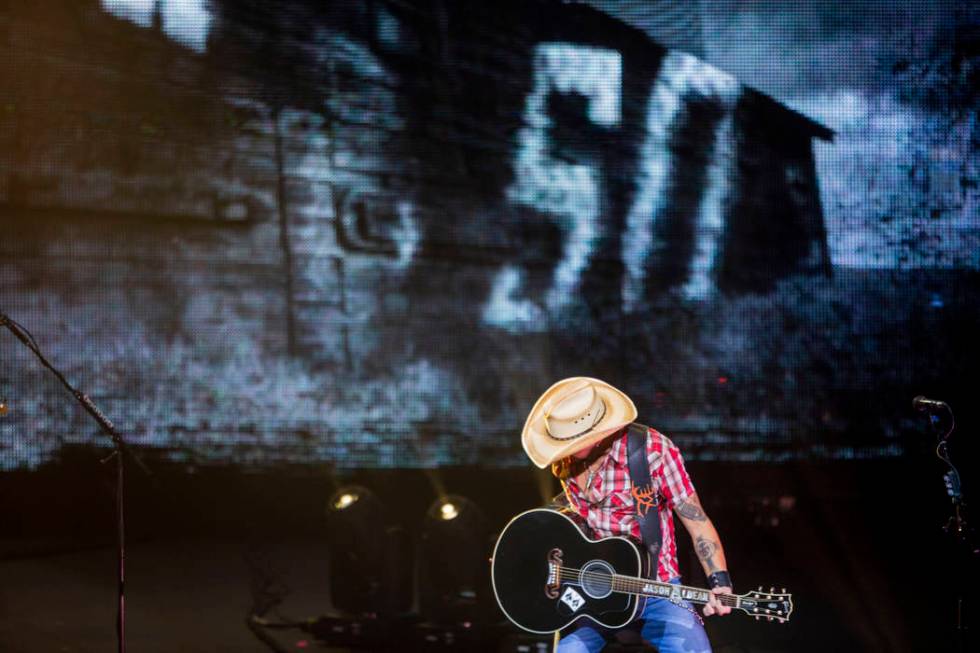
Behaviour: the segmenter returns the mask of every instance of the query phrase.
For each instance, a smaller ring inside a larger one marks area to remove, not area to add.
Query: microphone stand
[[[41,364],[53,373],[64,386],[100,426],[102,430],[113,442],[114,452],[99,462],[104,464],[115,457],[117,474],[116,503],[117,531],[118,587],[117,593],[118,601],[116,626],[118,653],[125,653],[125,602],[124,598],[125,568],[124,491],[124,456],[128,453],[145,473],[152,476],[149,470],[139,458],[130,449],[111,421],[104,415],[88,396],[72,386],[58,370],[49,363],[40,350],[34,339],[27,330],[4,314],[0,312],[0,326],[6,327],[40,360]]]
[[[965,560],[967,569],[963,577],[970,578],[975,560],[974,556],[979,552],[973,542],[966,518],[966,503],[962,493],[960,474],[951,459],[947,442],[955,427],[955,419],[952,409],[944,402],[937,402],[935,407],[916,407],[920,410],[928,410],[930,424],[937,438],[936,456],[947,465],[948,469],[943,476],[947,492],[952,502],[953,512],[943,529],[947,534],[952,535],[956,557]],[[961,580],[957,591],[956,602],[956,648],[961,651],[966,651],[966,627],[964,623],[964,597],[963,580]],[[949,424],[948,428],[943,427],[941,418],[936,412],[940,409],[948,414]]]

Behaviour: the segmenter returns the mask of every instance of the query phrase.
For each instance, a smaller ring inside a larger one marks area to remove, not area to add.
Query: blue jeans
[[[691,605],[685,601],[681,607],[665,599],[647,599],[641,615],[623,628],[638,629],[642,639],[662,653],[711,653],[711,648],[704,629],[698,618],[687,609]],[[607,640],[615,631],[601,626],[587,619],[582,619],[560,633],[560,638],[555,649],[556,653],[596,653],[604,647]],[[676,578],[670,581],[678,585],[680,580]]]

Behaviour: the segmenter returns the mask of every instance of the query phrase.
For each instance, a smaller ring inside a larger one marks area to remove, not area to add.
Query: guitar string
[[[711,593],[707,590],[678,585],[666,584],[661,582],[634,578],[618,575],[610,575],[599,572],[582,572],[582,570],[563,567],[558,567],[562,577],[580,581],[584,578],[605,580],[610,578],[614,590],[617,582],[629,593],[657,597],[642,591],[644,585],[652,584],[662,587],[668,585],[672,589],[676,587],[685,590],[706,594]],[[730,594],[717,594],[719,602],[728,607],[738,607],[738,596]],[[697,602],[701,602],[700,597],[689,597]]]
[[[579,579],[586,577],[596,579],[607,579],[612,578],[614,583],[617,582],[633,587],[637,587],[641,588],[646,585],[652,584],[661,587],[673,589],[675,587],[691,592],[695,592],[703,594],[707,594],[711,591],[709,590],[681,585],[675,585],[653,580],[636,578],[615,574],[610,576],[601,572],[583,572],[579,569],[561,567],[559,571],[563,572],[563,576],[575,575]],[[731,594],[721,594],[716,596],[728,599],[737,599],[741,597]]]
[[[700,597],[711,593],[706,589],[670,585],[657,581],[638,579],[617,575],[610,576],[599,572],[583,572],[568,568],[562,568],[562,572],[572,572],[561,575],[572,580],[592,579],[601,580],[608,580],[612,577],[612,585],[617,589],[646,596],[660,596],[655,594],[652,595],[642,590],[645,585],[655,584],[660,587],[677,588],[700,594],[688,597],[696,601],[705,601]],[[739,597],[731,594],[718,594],[719,600],[725,605],[736,606]]]
[[[582,577],[591,578],[597,578],[605,580],[612,579],[613,590],[656,598],[670,598],[647,594],[642,591],[642,586],[653,583],[662,587],[667,584],[657,581],[644,580],[615,574],[611,576],[600,572],[582,572],[582,570],[563,567],[559,567],[560,572],[570,572],[562,575],[568,578],[581,581]],[[765,617],[771,619],[784,620],[789,618],[789,610],[784,614],[776,613],[756,614],[737,604],[740,596],[729,594],[717,595],[721,604],[727,607],[737,608],[749,613],[750,616]],[[709,591],[699,588],[693,588],[686,586],[671,586],[671,588],[676,587],[703,594]],[[702,599],[695,597],[687,597],[697,603],[707,603]],[[615,587],[617,581],[626,589],[619,589]]]
[[[661,598],[670,600],[672,598],[667,595],[650,594],[642,591],[641,587],[633,586],[628,586],[624,587],[614,586],[612,590],[652,598]],[[727,598],[722,595],[718,602],[723,606],[737,608],[738,606],[737,601]],[[688,596],[684,600],[690,600],[696,603],[706,604],[708,601],[700,598]]]
[[[705,589],[665,583],[661,581],[655,581],[647,579],[640,579],[616,574],[612,575],[605,574],[601,572],[583,572],[579,569],[560,567],[563,578],[572,575],[578,576],[572,580],[579,580],[584,577],[595,579],[611,579],[614,584],[618,582],[634,588],[642,588],[643,586],[652,584],[656,586],[673,589],[675,587],[684,590],[706,594],[711,592]],[[738,599],[738,596],[730,594],[715,595],[727,599]],[[571,572],[567,575],[565,572]]]
[[[670,597],[647,593],[643,591],[643,585],[650,584],[651,580],[644,582],[616,575],[613,579],[613,590],[655,598],[668,598]],[[593,572],[586,572],[584,575],[580,573],[575,577],[563,573],[563,577],[581,581],[583,576],[595,579],[609,579],[609,575]],[[728,607],[739,607],[737,603],[738,597],[726,594],[714,595],[719,597],[719,602]],[[697,588],[688,588],[684,586],[676,586],[691,591],[704,593],[708,591]],[[708,603],[699,597],[690,597],[686,598],[699,603]]]

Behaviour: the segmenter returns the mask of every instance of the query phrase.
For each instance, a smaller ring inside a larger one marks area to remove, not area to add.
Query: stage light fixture
[[[470,624],[482,621],[487,614],[489,579],[488,574],[491,543],[485,517],[477,505],[468,499],[457,495],[439,497],[428,509],[423,526],[419,555],[419,597],[422,616],[431,622],[442,624]]]
[[[439,517],[443,520],[447,521],[456,518],[459,514],[459,510],[453,502],[447,501],[443,502],[439,508]]]
[[[406,588],[410,586],[410,576],[404,569],[410,566],[405,556],[410,555],[403,531],[391,527],[387,510],[380,499],[365,487],[353,485],[340,488],[327,501],[330,591],[334,608],[351,615],[374,615],[395,613],[407,610]]]
[[[355,491],[345,491],[341,493],[338,493],[332,501],[332,504],[335,510],[342,510],[347,508],[353,504],[358,500],[360,495]]]

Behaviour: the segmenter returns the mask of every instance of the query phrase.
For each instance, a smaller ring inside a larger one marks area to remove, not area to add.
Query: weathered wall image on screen
[[[531,402],[553,381],[566,375],[598,375],[629,391],[644,419],[672,436],[692,457],[746,460],[899,455],[911,394],[935,389],[964,394],[955,384],[980,358],[972,327],[980,317],[976,103],[965,90],[958,107],[930,105],[929,85],[962,84],[954,60],[927,53],[883,65],[886,91],[813,85],[813,91],[782,102],[705,59],[723,28],[704,29],[704,46],[661,42],[604,3],[391,1],[293,2],[87,0],[53,9],[17,4],[0,8],[6,99],[0,118],[0,309],[29,327],[52,359],[92,396],[147,455],[183,464],[326,463],[346,468],[525,463],[516,437]],[[0,469],[36,468],[76,445],[104,444],[20,344],[0,338],[0,393],[16,398],[0,432]],[[963,17],[950,14],[928,37],[953,43]]]

